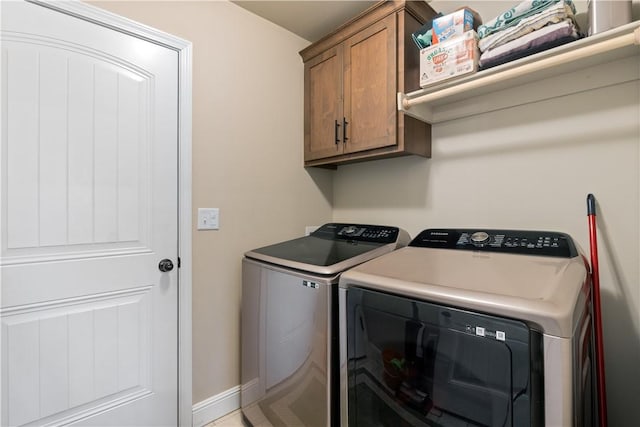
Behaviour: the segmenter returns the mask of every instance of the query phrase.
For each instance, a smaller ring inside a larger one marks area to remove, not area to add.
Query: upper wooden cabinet
[[[414,154],[429,157],[431,149],[430,125],[405,115],[397,110],[397,93],[419,89],[419,52],[410,35],[436,14],[424,1],[383,1],[373,6],[329,35],[300,52],[304,63],[304,145],[305,166],[336,166],[340,164],[399,155]]]

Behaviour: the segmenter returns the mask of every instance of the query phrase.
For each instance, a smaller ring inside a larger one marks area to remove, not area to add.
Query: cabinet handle
[[[350,123],[345,120],[347,119],[343,117],[343,143],[345,143],[348,141],[347,132],[347,125]]]
[[[335,138],[335,142],[336,146],[340,142],[339,135],[339,129],[340,125],[336,119],[335,122],[334,132]]]

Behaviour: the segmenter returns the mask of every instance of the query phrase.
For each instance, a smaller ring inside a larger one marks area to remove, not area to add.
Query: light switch
[[[215,230],[219,229],[219,208],[198,208],[198,230]]]

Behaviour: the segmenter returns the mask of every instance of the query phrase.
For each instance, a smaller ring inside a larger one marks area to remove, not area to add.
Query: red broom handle
[[[602,314],[600,294],[599,271],[597,244],[596,219],[596,207],[594,195],[589,194],[587,198],[588,217],[591,260],[591,265],[592,287],[594,310],[595,339],[596,347],[596,372],[598,397],[599,427],[607,427],[607,412],[605,379],[604,350],[602,323]]]

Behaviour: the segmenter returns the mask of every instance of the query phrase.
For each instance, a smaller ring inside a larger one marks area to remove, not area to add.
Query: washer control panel
[[[530,255],[538,255],[571,258],[578,255],[576,247],[570,236],[564,233],[545,231],[513,230],[486,230],[464,229],[428,229],[421,232],[417,237],[413,239],[409,246],[435,248],[467,250],[501,252]]]
[[[379,243],[393,243],[397,241],[399,232],[399,228],[395,227],[375,225],[348,224],[338,223],[330,223],[324,225],[312,233],[311,236],[325,238],[358,241],[363,241]]]

